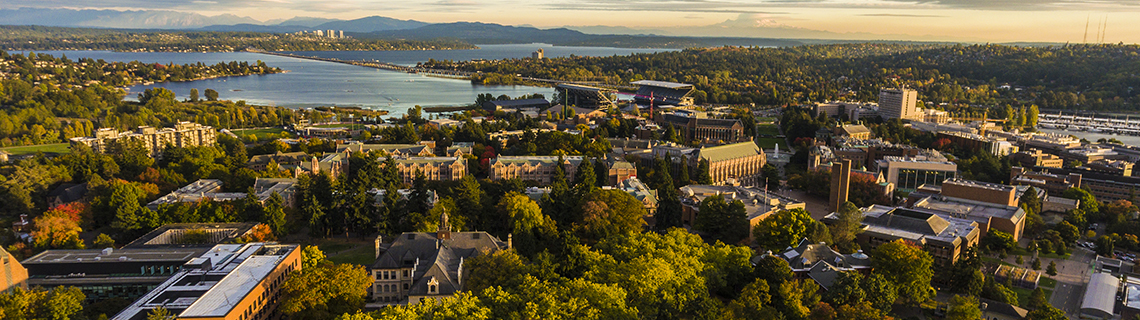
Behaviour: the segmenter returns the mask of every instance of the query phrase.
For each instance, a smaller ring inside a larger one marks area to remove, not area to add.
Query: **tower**
[[[848,199],[851,167],[851,161],[844,159],[832,164],[831,171],[831,181],[829,202],[831,212],[837,212]]]
[[[450,225],[448,220],[448,216],[445,209],[441,214],[440,221],[437,231],[437,239],[442,240],[446,240],[450,239],[451,231]]]

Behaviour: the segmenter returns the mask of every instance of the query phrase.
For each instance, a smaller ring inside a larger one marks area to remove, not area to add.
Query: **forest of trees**
[[[432,40],[428,41],[406,40],[385,40],[346,38],[341,39],[283,34],[251,32],[179,31],[128,31],[124,30],[31,26],[0,26],[0,48],[8,50],[102,50],[138,52],[226,52],[239,51],[250,48],[268,51],[333,51],[356,50],[374,51],[391,50],[423,50],[474,49],[476,46],[453,40]]]
[[[596,81],[626,86],[631,81],[647,79],[691,83],[698,89],[694,94],[697,103],[786,105],[804,102],[844,99],[859,101],[876,101],[880,87],[906,86],[920,90],[920,99],[937,103],[1007,105],[1017,107],[1032,104],[1045,108],[1097,110],[1140,110],[1140,101],[1134,88],[1140,86],[1140,78],[1132,69],[1140,55],[1139,45],[1074,45],[1039,47],[995,45],[955,45],[859,43],[786,47],[729,47],[688,49],[681,51],[606,57],[572,57],[543,59],[511,59],[477,63],[442,61],[424,64],[426,67],[484,72],[480,79],[484,84],[499,81],[515,81],[513,75],[575,81]]]

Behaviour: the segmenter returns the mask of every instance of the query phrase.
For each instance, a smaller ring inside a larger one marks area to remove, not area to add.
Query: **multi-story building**
[[[1011,168],[1011,174],[1010,183],[1013,185],[1028,185],[1040,189],[1045,190],[1049,195],[1059,197],[1069,188],[1081,188],[1082,175],[1078,173],[1054,174],[1047,172],[1035,172],[1023,167],[1015,166]],[[1039,166],[1036,168],[1047,168]]]
[[[834,132],[836,136],[842,136],[849,137],[852,139],[858,139],[862,140],[871,138],[871,133],[869,129],[862,125],[841,125],[834,128]]]
[[[546,185],[553,182],[557,166],[561,165],[568,181],[573,179],[579,165],[585,158],[581,156],[568,156],[564,157],[550,156],[499,156],[491,161],[488,175],[491,180],[514,179],[537,181],[541,184]]]
[[[617,185],[628,179],[637,177],[637,171],[635,166],[629,162],[620,159],[615,157],[607,161],[608,174],[607,185]]]
[[[1056,155],[1045,153],[1038,149],[1030,149],[1015,153],[1010,155],[1010,160],[1024,167],[1045,167],[1062,168],[1064,160]]]
[[[19,288],[28,289],[27,285],[28,273],[26,268],[10,254],[7,250],[0,248],[0,292],[7,292],[15,288]]]
[[[878,172],[885,173],[887,181],[894,184],[901,191],[913,191],[923,184],[939,185],[947,179],[957,177],[957,166],[954,162],[946,161],[937,161],[927,160],[922,157],[914,158],[889,156],[877,161]]]
[[[687,185],[679,189],[682,199],[683,209],[681,222],[686,225],[693,225],[697,219],[701,202],[710,196],[721,195],[728,204],[740,200],[745,206],[746,217],[749,222],[749,233],[748,242],[753,241],[752,229],[762,220],[782,210],[806,209],[806,204],[801,201],[753,187],[706,185]]]
[[[935,109],[931,109],[920,109],[918,113],[922,116],[921,120],[925,122],[943,124],[950,122],[951,118],[948,112]]]
[[[277,311],[282,285],[290,274],[301,269],[301,251],[298,245],[289,245],[256,242],[244,244],[219,244],[179,266],[167,280],[114,316],[113,320],[145,320],[154,309],[165,308],[178,319],[197,319],[256,320],[277,319],[281,316]]]
[[[394,159],[397,169],[401,177],[405,184],[412,184],[418,174],[424,175],[426,181],[454,181],[462,179],[467,173],[467,168],[466,161],[459,157],[408,157],[410,158]]]
[[[985,152],[997,156],[1005,156],[1018,151],[1018,147],[1013,143],[1006,141],[971,133],[948,131],[941,131],[936,134],[936,139],[946,139],[950,141],[952,145],[970,150],[972,152]]]
[[[1067,149],[1058,153],[1059,156],[1063,159],[1071,161],[1077,161],[1083,164],[1101,160],[1111,160],[1121,158],[1123,157],[1115,152],[1112,148],[1108,148],[1093,146],[1085,146],[1081,147]]]
[[[884,88],[880,90],[879,103],[880,112],[885,120],[886,119],[922,120],[924,115],[917,112],[917,91],[906,88]]]
[[[692,157],[693,161],[706,160],[709,164],[709,174],[713,184],[723,184],[734,181],[738,184],[747,186],[763,184],[762,168],[766,164],[767,158],[763,150],[752,141],[711,147],[703,147],[697,150],[697,157]],[[698,168],[697,163],[693,163],[693,168]],[[688,172],[697,172],[697,170],[691,170]]]
[[[1058,151],[1067,149],[1080,147],[1081,143],[1079,139],[1068,135],[1049,133],[1043,133],[1040,132],[1031,134],[1021,140],[1022,144],[1027,147],[1053,151]]]
[[[676,112],[665,112],[658,114],[655,120],[660,126],[672,125],[683,137],[684,141],[719,142],[738,142],[751,140],[749,136],[745,134],[741,121],[737,119],[716,119],[708,118],[707,113],[690,111],[678,111]]]
[[[374,144],[351,143],[347,144],[342,144],[337,146],[337,153],[372,152],[379,152],[383,155],[395,157],[431,157],[435,156],[434,151],[434,143],[408,144]]]
[[[384,243],[382,237],[378,236],[375,241],[376,253],[376,260],[368,269],[375,282],[369,292],[373,301],[387,305],[404,304],[414,304],[427,299],[441,300],[462,291],[469,275],[464,272],[463,263],[467,259],[511,248],[511,238],[504,242],[485,232],[480,231],[470,232],[452,231],[446,213],[442,213],[437,233],[419,232],[405,232],[396,237],[392,243]]]
[[[1090,170],[1086,168],[1035,168],[1054,175],[1066,175],[1079,177],[1078,187],[1087,189],[1100,201],[1106,201],[1127,200],[1132,201],[1140,198],[1140,177],[1126,176],[1111,174]]]
[[[1026,214],[1024,210],[1015,206],[951,197],[943,195],[931,195],[911,205],[911,209],[923,209],[927,212],[933,213],[944,217],[951,217],[975,221],[980,229],[980,236],[984,237],[991,230],[998,230],[1012,235],[1015,241],[1020,240],[1023,233]],[[992,198],[1000,197],[1004,194],[1008,194],[1012,197],[1014,187],[1009,187],[1007,191],[994,187],[986,186],[986,190],[982,188],[974,187],[975,193],[993,193]],[[951,188],[959,188],[961,184],[965,184],[964,180],[953,180],[949,182]]]
[[[70,138],[71,146],[82,145],[89,147],[96,153],[103,153],[107,151],[108,145],[115,142],[138,141],[148,151],[150,156],[155,157],[160,156],[163,149],[168,145],[183,148],[187,147],[212,145],[216,143],[216,132],[212,127],[188,122],[179,122],[172,128],[164,128],[160,130],[149,126],[141,126],[134,132],[120,132],[113,128],[103,128],[97,130],[94,137],[82,137]]]
[[[1113,175],[1128,176],[1133,176],[1133,171],[1134,163],[1123,160],[1115,160],[1101,159],[1086,163],[1083,167],[1089,170]]]
[[[935,267],[950,267],[957,261],[963,250],[978,243],[981,236],[977,223],[971,220],[952,217],[945,217],[920,209],[910,209],[876,205],[860,209],[864,215],[862,232],[857,235],[856,240],[864,250],[872,250],[881,244],[901,239],[920,246],[934,257]],[[838,219],[838,213],[831,213],[822,220],[826,223],[832,223]]]
[[[223,181],[215,179],[201,179],[174,191],[147,204],[148,208],[155,210],[163,204],[190,202],[196,202],[204,200],[217,201],[233,201],[243,199],[248,196],[246,192],[222,192]],[[275,193],[282,197],[283,204],[288,207],[293,207],[296,179],[282,178],[257,178],[254,185],[254,192],[260,202],[264,203]]]

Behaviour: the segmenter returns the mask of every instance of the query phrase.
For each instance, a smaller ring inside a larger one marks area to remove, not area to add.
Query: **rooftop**
[[[1020,221],[1025,215],[1025,211],[1019,207],[1007,206],[991,203],[944,196],[938,195],[932,195],[916,202],[913,206],[914,209],[923,209],[938,214],[942,214],[957,218],[974,220],[980,222],[987,223],[990,217],[1006,219],[1016,222]]]
[[[689,205],[700,205],[694,202],[701,201],[710,196],[717,195],[723,195],[726,202],[739,200],[744,203],[748,220],[753,219],[767,213],[777,210],[804,209],[806,205],[804,202],[785,196],[769,192],[753,187],[706,185],[688,185],[680,188],[681,197],[689,198],[685,201],[694,201]]]
[[[645,86],[660,87],[672,89],[678,89],[691,88],[692,86],[691,84],[687,84],[671,82],[664,81],[648,80],[642,80],[636,81],[630,83],[639,86]]]

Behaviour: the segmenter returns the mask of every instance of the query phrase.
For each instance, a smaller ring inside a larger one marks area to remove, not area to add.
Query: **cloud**
[[[902,17],[923,18],[936,18],[947,17],[942,15],[935,15],[913,14],[902,14],[880,13],[874,14],[861,14],[857,16],[880,17]]]
[[[963,9],[1000,10],[1023,11],[1030,11],[1076,9],[1123,8],[1140,9],[1140,2],[1133,0],[882,0],[889,2],[920,5],[932,5],[944,7]]]

